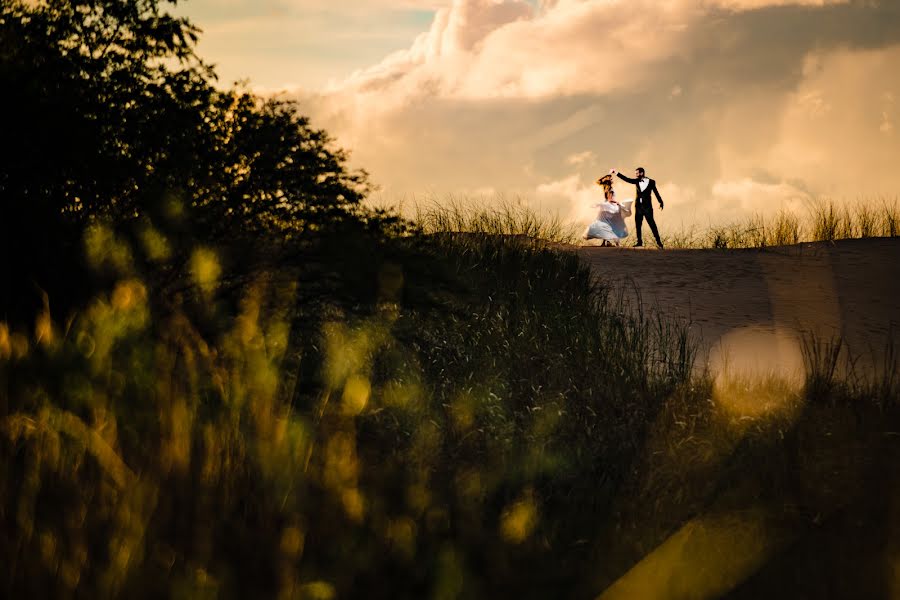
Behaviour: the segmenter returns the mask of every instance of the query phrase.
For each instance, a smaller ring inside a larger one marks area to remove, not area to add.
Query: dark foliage
[[[346,152],[334,149],[327,133],[312,128],[289,101],[263,100],[242,89],[218,90],[214,72],[193,53],[198,31],[191,23],[166,13],[160,0],[56,0],[35,4],[12,0],[0,7],[0,112],[4,121],[0,160],[0,201],[5,255],[10,258],[0,313],[12,321],[22,319],[40,305],[40,289],[54,298],[72,298],[86,275],[77,258],[82,228],[100,218],[125,231],[138,220],[203,240],[271,235],[289,238],[362,218],[353,212],[370,187],[365,173],[346,170]]]

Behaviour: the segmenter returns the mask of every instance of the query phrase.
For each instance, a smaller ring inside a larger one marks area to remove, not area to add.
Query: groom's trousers
[[[645,218],[658,245],[662,246],[662,244],[656,223],[655,222],[652,209],[647,211],[639,209],[635,211],[635,224],[638,243],[642,243],[642,227]]]

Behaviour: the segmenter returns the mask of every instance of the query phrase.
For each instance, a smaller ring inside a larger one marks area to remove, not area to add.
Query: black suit
[[[655,180],[651,179],[645,189],[641,191],[640,180],[627,177],[620,173],[616,173],[618,177],[626,182],[634,184],[636,188],[635,219],[636,232],[638,243],[642,243],[642,230],[643,220],[646,219],[651,230],[658,245],[662,247],[662,244],[653,215],[652,194],[654,194],[662,207],[663,202],[657,187]]]

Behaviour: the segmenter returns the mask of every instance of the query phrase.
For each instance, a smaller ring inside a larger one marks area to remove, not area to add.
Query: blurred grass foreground
[[[47,1],[0,4],[0,70],[5,114],[18,114],[0,160],[5,266],[0,335],[0,594],[6,597],[556,598],[895,597],[900,593],[900,490],[897,473],[900,410],[895,358],[875,377],[847,381],[838,376],[839,343],[809,342],[805,378],[794,381],[700,373],[694,368],[695,344],[684,327],[624,307],[573,254],[556,249],[562,229],[522,213],[424,213],[416,225],[361,205],[369,188],[365,173],[346,171],[344,154],[286,104],[212,86],[214,73],[193,54],[196,30],[162,10],[158,1]]]

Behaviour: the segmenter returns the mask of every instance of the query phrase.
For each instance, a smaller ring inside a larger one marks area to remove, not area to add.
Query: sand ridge
[[[688,320],[706,350],[739,331],[772,332],[772,336],[801,338],[810,332],[822,339],[841,336],[851,353],[877,362],[883,358],[888,338],[900,334],[900,238],[871,238],[758,249],[703,249],[658,251],[654,248],[609,248],[582,246],[574,250],[608,286],[625,291],[625,298],[633,305],[639,293],[644,306],[675,318]],[[755,353],[767,353],[765,335],[757,336]]]

